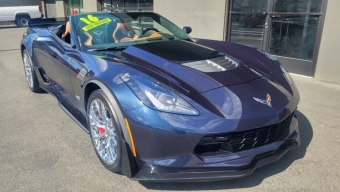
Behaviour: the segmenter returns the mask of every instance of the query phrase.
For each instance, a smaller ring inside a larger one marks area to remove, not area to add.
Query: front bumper
[[[176,182],[209,181],[214,181],[231,179],[243,177],[249,175],[257,168],[275,161],[281,157],[289,150],[299,146],[300,142],[298,123],[296,116],[294,115],[289,128],[275,142],[264,146],[231,154],[206,157],[198,157],[194,155],[183,155],[174,160],[173,158],[158,160],[142,160],[137,157],[136,161],[139,167],[139,171],[130,179],[144,181],[165,181]],[[177,160],[180,163],[176,163]]]

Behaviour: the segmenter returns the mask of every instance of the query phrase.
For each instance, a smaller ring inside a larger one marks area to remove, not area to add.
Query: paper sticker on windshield
[[[100,20],[92,23],[82,28],[84,31],[87,31],[97,27],[104,24],[108,23],[112,21],[110,18],[106,18],[101,20]]]

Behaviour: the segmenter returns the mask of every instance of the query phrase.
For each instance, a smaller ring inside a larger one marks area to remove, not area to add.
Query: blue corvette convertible
[[[298,146],[300,142],[298,123],[295,111],[299,102],[299,93],[291,77],[274,56],[252,47],[221,41],[194,39],[187,35],[192,31],[190,27],[179,28],[165,18],[155,13],[140,12],[118,13],[106,13],[89,13],[70,16],[67,21],[46,22],[34,25],[33,21],[24,33],[21,45],[21,50],[26,78],[30,90],[35,93],[45,91],[56,97],[62,109],[89,134],[96,153],[100,161],[109,171],[121,173],[134,180],[171,181],[209,181],[243,177],[250,174],[255,169],[278,159],[289,150]]]

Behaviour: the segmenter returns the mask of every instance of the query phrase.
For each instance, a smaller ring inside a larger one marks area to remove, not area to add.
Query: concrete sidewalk
[[[19,44],[24,28],[0,28],[0,134],[0,181],[1,191],[130,191],[185,191],[225,191],[230,188],[239,191],[323,191],[331,192],[340,191],[340,85],[327,83],[296,76],[292,76],[301,94],[301,101],[298,108],[298,115],[300,127],[301,146],[287,153],[278,161],[255,170],[251,175],[241,179],[207,183],[155,183],[135,182],[123,176],[109,172],[99,162],[91,145],[90,137],[58,107],[56,99],[48,94],[34,94],[30,92],[25,79],[19,48]]]

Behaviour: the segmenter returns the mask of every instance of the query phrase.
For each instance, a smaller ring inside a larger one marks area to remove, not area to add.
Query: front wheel
[[[115,113],[111,111],[109,105],[109,101],[107,97],[101,89],[95,91],[91,94],[89,98],[87,107],[88,117],[88,125],[90,129],[90,134],[91,140],[97,155],[103,165],[109,170],[113,172],[119,172],[121,168],[121,134],[118,122]]]

